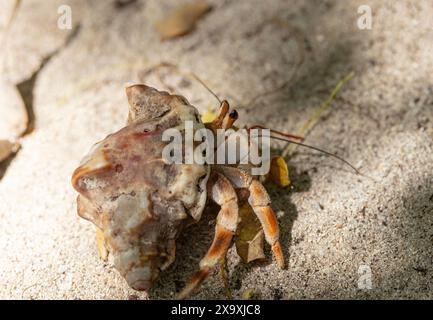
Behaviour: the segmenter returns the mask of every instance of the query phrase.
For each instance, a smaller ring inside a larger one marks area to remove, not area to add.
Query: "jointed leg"
[[[208,183],[208,188],[209,196],[221,207],[217,217],[217,219],[214,240],[205,256],[200,262],[200,269],[192,278],[185,288],[178,294],[177,298],[182,299],[186,298],[194,289],[198,287],[207,276],[212,268],[225,256],[237,227],[238,221],[238,208],[236,192],[230,183],[225,177],[218,173],[214,173]]]
[[[229,105],[227,101],[225,100],[221,102],[220,109],[218,116],[213,120],[213,125],[217,128],[221,128],[224,120],[229,110]]]
[[[284,268],[284,258],[279,240],[279,229],[276,217],[270,205],[270,199],[266,190],[262,184],[257,180],[253,179],[251,175],[237,168],[233,167],[220,166],[218,169],[236,188],[247,188],[250,192],[248,201],[259,220],[263,228],[266,241],[271,245],[276,261],[281,268]]]

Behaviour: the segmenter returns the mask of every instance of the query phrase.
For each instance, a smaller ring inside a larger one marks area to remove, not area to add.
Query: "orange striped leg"
[[[225,100],[221,102],[220,109],[218,116],[213,120],[213,125],[217,128],[221,128],[224,120],[229,110],[229,105],[227,101]]]
[[[264,186],[257,180],[253,179],[253,177],[244,171],[234,167],[221,166],[217,168],[224,176],[228,178],[233,185],[237,188],[246,188],[250,191],[250,195],[248,201],[259,220],[263,228],[266,240],[271,247],[276,260],[280,268],[284,268],[285,264],[281,246],[279,240],[279,229],[278,222],[274,213],[274,212],[270,206],[270,198]]]
[[[236,230],[238,222],[238,211],[237,196],[235,191],[229,180],[219,173],[214,173],[208,183],[208,188],[209,196],[221,207],[217,217],[217,219],[214,240],[205,256],[200,262],[200,269],[192,278],[186,286],[177,296],[178,299],[183,299],[190,295],[192,291],[198,287],[208,275],[210,271],[226,254]]]

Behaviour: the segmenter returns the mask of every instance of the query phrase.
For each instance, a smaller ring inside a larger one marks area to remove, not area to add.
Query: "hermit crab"
[[[226,255],[236,231],[238,223],[238,189],[248,190],[247,200],[262,225],[266,241],[270,245],[278,266],[284,268],[284,258],[279,239],[279,227],[267,192],[259,179],[240,166],[202,163],[169,163],[161,156],[167,143],[163,138],[164,130],[175,128],[184,132],[186,121],[193,122],[194,132],[204,127],[213,132],[220,128],[227,129],[232,127],[238,115],[225,100],[221,102],[219,114],[211,123],[202,123],[199,113],[184,97],[167,93],[142,84],[126,87],[129,109],[127,126],[94,145],[72,176],[72,185],[79,194],[77,200],[77,209],[79,216],[92,222],[97,228],[97,241],[100,254],[104,260],[110,252],[115,267],[126,280],[130,287],[137,290],[148,290],[155,283],[159,276],[175,259],[176,239],[186,225],[200,220],[207,201],[212,200],[221,207],[216,220],[215,235],[212,243],[199,265],[199,270],[177,297],[186,298],[204,280],[211,270]]]

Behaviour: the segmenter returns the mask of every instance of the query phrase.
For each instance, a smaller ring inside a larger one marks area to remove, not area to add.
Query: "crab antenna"
[[[261,137],[267,137],[282,141],[283,141],[297,145],[308,148],[313,150],[318,151],[327,155],[335,158],[341,161],[353,169],[358,175],[362,175],[362,173],[346,160],[345,159],[334,154],[319,148],[313,146],[298,142],[293,141],[286,138],[282,138],[273,136],[265,136],[261,135]]]
[[[304,137],[299,136],[291,134],[281,132],[276,130],[270,129],[260,125],[254,125],[250,127],[246,130],[257,129],[267,129],[271,131],[273,133],[286,137],[286,138],[300,140],[300,141],[304,140]]]
[[[188,73],[196,80],[206,89],[217,99],[220,104],[222,103],[222,100],[218,97],[216,93],[209,88],[204,81],[200,79],[197,75],[193,73]]]

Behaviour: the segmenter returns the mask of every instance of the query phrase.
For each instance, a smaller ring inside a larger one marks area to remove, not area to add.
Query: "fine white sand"
[[[161,42],[152,25],[178,1],[142,1],[117,9],[112,1],[49,1],[36,11],[34,1],[24,1],[11,30],[8,55],[8,77],[17,84],[35,74],[34,82],[26,83],[26,99],[32,102],[36,128],[22,139],[22,147],[15,157],[2,166],[0,188],[0,299],[87,299],[172,298],[194,272],[212,239],[215,210],[207,210],[202,222],[190,228],[179,240],[176,263],[165,272],[149,295],[131,290],[114,268],[100,260],[95,247],[93,225],[77,217],[74,191],[70,183],[71,174],[91,145],[123,126],[128,115],[124,86],[141,80],[145,68],[161,61],[176,63],[183,69],[195,72],[220,96],[237,105],[244,105],[256,94],[276,87],[290,77],[302,54],[304,60],[290,87],[240,108],[240,123],[264,125],[295,133],[325,99],[338,81],[352,70],[355,74],[307,138],[306,142],[345,157],[371,178],[357,176],[341,163],[306,149],[299,149],[289,162],[292,187],[285,189],[269,187],[275,211],[280,211],[281,240],[288,268],[278,270],[267,247],[268,261],[243,265],[232,247],[228,258],[229,281],[235,298],[240,298],[246,289],[254,289],[258,297],[269,299],[331,298],[433,298],[433,83],[433,8],[430,1],[285,1],[212,1],[213,9],[191,34],[177,40]],[[168,75],[167,81],[203,112],[217,101],[201,87]],[[219,271],[214,271],[194,298],[224,298],[224,288]],[[56,24],[59,3],[71,4],[75,31],[59,30]],[[361,3],[371,5],[374,25],[370,31],[357,29],[358,7]],[[289,21],[290,30],[266,22],[276,17]],[[154,78],[149,84],[162,88]],[[31,34],[24,32],[31,21]]]

